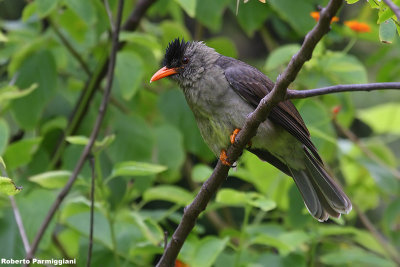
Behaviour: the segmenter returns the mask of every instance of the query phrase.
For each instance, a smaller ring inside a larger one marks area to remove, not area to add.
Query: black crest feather
[[[188,43],[184,41],[184,39],[180,42],[179,38],[176,38],[176,39],[170,42],[166,50],[165,56],[163,62],[163,66],[167,66],[169,68],[174,67],[178,67],[181,63],[181,59],[183,58],[186,47]]]

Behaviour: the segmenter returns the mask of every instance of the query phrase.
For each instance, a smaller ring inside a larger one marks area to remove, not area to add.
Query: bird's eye
[[[187,57],[183,57],[182,62],[183,64],[187,64],[189,62],[189,58]]]

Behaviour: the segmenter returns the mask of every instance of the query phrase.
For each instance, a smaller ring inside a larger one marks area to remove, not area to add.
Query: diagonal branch
[[[112,45],[107,74],[107,80],[106,87],[102,102],[99,109],[99,113],[97,117],[88,143],[85,147],[78,161],[72,174],[64,188],[60,192],[45,218],[36,235],[32,244],[31,249],[27,254],[26,258],[29,260],[33,257],[43,236],[55,213],[68,193],[76,179],[90,153],[92,148],[99,133],[102,122],[105,115],[111,91],[117,54],[119,41],[119,34],[124,0],[119,0],[118,5],[118,12],[115,24],[115,29],[112,33]]]
[[[400,8],[396,5],[390,0],[383,0],[395,14],[399,23],[400,23]]]
[[[367,91],[370,91],[386,89],[400,89],[400,82],[384,82],[386,83],[381,83],[359,84],[354,84],[338,85],[320,88],[316,89],[304,90],[301,91],[297,90],[287,90],[286,99],[297,99],[310,97],[329,94],[343,92]]]
[[[292,59],[284,72],[278,78],[273,90],[267,96],[262,99],[254,112],[249,115],[244,126],[237,136],[236,141],[233,145],[228,148],[228,162],[235,162],[239,157],[246,145],[255,134],[260,123],[266,119],[269,113],[274,106],[285,99],[287,87],[292,83],[305,62],[310,59],[314,48],[321,39],[329,30],[331,18],[335,15],[342,4],[343,0],[331,0],[326,7],[322,10],[320,19],[316,26],[307,34],[300,50]],[[209,179],[205,182],[194,200],[185,210],[181,221],[174,233],[161,258],[157,265],[159,267],[170,266],[174,266],[174,262],[184,242],[194,226],[199,215],[206,207],[211,198],[225,180],[229,171],[229,167],[218,161],[217,165]]]

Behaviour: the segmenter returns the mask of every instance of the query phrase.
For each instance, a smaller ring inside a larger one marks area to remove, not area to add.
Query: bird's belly
[[[230,136],[236,128],[242,128],[249,113],[253,111],[252,107],[245,108],[245,110],[241,109],[236,107],[237,108],[230,108],[220,109],[217,114],[210,114],[206,116],[197,115],[196,118],[201,135],[213,153],[218,157],[222,149],[227,149],[230,144]],[[292,166],[297,165],[302,162],[303,153],[301,143],[295,138],[280,126],[273,123],[268,119],[261,123],[257,131],[257,135],[252,138],[252,148],[258,149],[267,150],[282,161]]]

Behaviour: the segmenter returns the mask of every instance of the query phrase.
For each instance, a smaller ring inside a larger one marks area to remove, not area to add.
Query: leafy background
[[[201,185],[211,173],[216,160],[202,140],[193,117],[178,86],[167,79],[149,85],[148,80],[158,68],[168,42],[177,37],[202,40],[222,54],[238,58],[257,67],[273,79],[282,71],[301,43],[305,35],[316,23],[309,14],[328,1],[302,0],[271,0],[264,4],[255,0],[240,4],[236,15],[237,2],[233,0],[158,0],[148,11],[136,31],[123,31],[119,37],[125,44],[118,54],[111,101],[99,138],[93,151],[96,179],[93,266],[152,266],[163,252],[164,230],[171,235],[179,222],[185,206],[190,203]],[[345,93],[295,101],[321,154],[352,200],[354,208],[350,214],[326,223],[318,223],[308,213],[292,180],[251,154],[244,153],[238,165],[200,218],[181,251],[177,265],[208,266],[397,266],[400,246],[400,196],[399,175],[400,94],[394,90],[366,93]],[[15,197],[28,237],[31,242],[50,207],[72,172],[92,129],[103,93],[102,70],[110,49],[109,22],[103,1],[98,0],[1,0],[0,8],[0,152],[12,182],[24,188]],[[332,24],[332,30],[317,47],[311,60],[305,65],[291,89],[307,89],[339,84],[398,81],[400,76],[399,27],[397,19],[382,1],[348,1],[338,14],[340,21]],[[91,170],[87,164],[47,230],[36,257],[40,259],[63,258],[78,258],[77,266],[86,266],[88,244]],[[25,254],[8,197],[3,192],[0,196],[0,257],[22,259]],[[372,29],[365,33],[356,33],[342,23],[348,19],[367,23]],[[136,1],[125,1],[123,22],[137,5]],[[11,181],[1,178],[0,185],[6,194]],[[117,2],[110,0],[111,10],[116,11]]]

